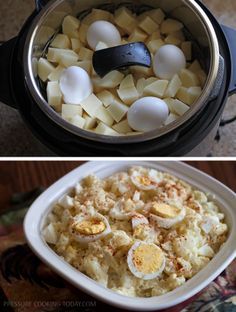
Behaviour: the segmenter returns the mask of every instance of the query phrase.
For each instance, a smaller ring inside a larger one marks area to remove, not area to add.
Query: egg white
[[[171,228],[174,225],[182,221],[184,218],[186,214],[186,212],[185,208],[182,208],[177,216],[173,218],[166,218],[158,216],[154,214],[150,213],[149,218],[151,223],[155,224],[159,227],[167,229]]]
[[[156,175],[158,174],[155,174],[155,170],[149,170],[147,175],[146,173],[144,174],[143,172],[135,171],[131,174],[131,178],[130,176],[132,182],[138,189],[143,190],[150,190],[155,189],[157,188],[157,184],[162,180]],[[143,178],[148,178],[154,184],[146,185],[141,183],[138,178]]]

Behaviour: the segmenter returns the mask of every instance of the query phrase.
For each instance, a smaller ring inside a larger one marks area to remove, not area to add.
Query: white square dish
[[[180,162],[124,161],[103,161],[101,162],[89,162],[77,168],[60,179],[39,196],[29,209],[24,221],[24,227],[25,235],[29,245],[39,258],[65,279],[76,287],[93,296],[109,304],[122,308],[138,311],[151,311],[165,309],[176,305],[188,299],[200,291],[219,275],[230,263],[236,257],[236,197],[235,193],[218,181],[200,171]],[[226,222],[229,227],[229,234],[227,240],[220,250],[207,266],[181,286],[166,294],[159,296],[148,298],[136,298],[120,295],[102,286],[93,280],[77,270],[61,258],[48,246],[41,234],[41,232],[46,216],[54,204],[62,195],[66,193],[79,181],[89,174],[94,173],[102,179],[116,172],[126,170],[129,166],[139,165],[153,168],[159,170],[168,172],[184,180],[198,189],[215,195],[215,200],[226,217]]]

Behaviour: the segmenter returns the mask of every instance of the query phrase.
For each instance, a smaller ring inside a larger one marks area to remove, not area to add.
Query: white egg
[[[93,88],[91,80],[89,76],[85,70],[77,66],[71,66],[64,70],[61,75],[59,84],[60,86],[61,91],[64,97],[64,100],[66,104],[78,104],[92,94],[93,90]]]
[[[128,253],[127,260],[128,267],[132,274],[138,278],[145,280],[149,280],[153,279],[157,277],[161,274],[164,269],[165,265],[165,257],[163,251],[156,245],[152,243],[147,243],[138,241],[133,244]]]
[[[98,43],[101,42],[105,43],[108,47],[111,47],[116,46],[121,44],[121,37],[119,32],[117,28],[111,23],[106,21],[101,20],[93,22],[88,29],[87,34],[87,41],[90,47],[94,50],[95,50]]]
[[[133,129],[140,132],[146,132],[154,130],[160,128],[168,117],[169,111],[167,104],[162,100],[158,98],[154,97],[144,97],[134,102],[130,108],[127,115],[129,126]]]
[[[143,209],[144,205],[144,204],[142,201],[134,202],[131,200],[126,200],[125,198],[121,198],[118,202],[116,202],[112,209],[111,209],[109,213],[112,218],[119,220],[128,220],[132,217],[135,212]]]
[[[144,169],[146,170],[140,169],[142,170],[134,170],[131,175],[130,177],[133,184],[138,188],[142,190],[150,190],[155,189],[158,187],[158,183],[162,181],[161,177],[158,177],[158,175],[157,171],[152,169],[150,170]]]
[[[76,240],[81,243],[88,243],[100,239],[105,236],[111,232],[111,229],[108,220],[102,215],[98,213],[91,215],[79,215],[72,218],[70,222],[70,231],[75,240]]]
[[[164,45],[157,51],[154,57],[153,65],[153,69],[156,76],[162,79],[171,79],[174,75],[179,73],[180,71],[186,67],[186,59],[184,54],[181,49],[177,47],[174,45]]]

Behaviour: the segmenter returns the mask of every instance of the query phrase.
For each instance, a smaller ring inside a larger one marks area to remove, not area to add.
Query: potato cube
[[[189,110],[189,106],[180,101],[176,99],[172,99],[168,98],[170,99],[165,99],[166,104],[168,105],[169,109],[172,114],[178,114],[176,115],[181,116],[183,115]]]
[[[44,82],[48,79],[49,75],[55,70],[54,66],[47,60],[43,58],[40,58],[38,62],[38,68],[37,70],[39,78]]]
[[[87,33],[89,26],[83,23],[81,23],[79,30],[79,38],[81,42],[85,44],[86,42],[87,44]]]
[[[130,74],[128,75],[122,80],[120,84],[119,89],[125,89],[135,87],[134,82],[133,76],[134,75]]]
[[[91,129],[95,128],[97,124],[97,119],[95,118],[93,118],[89,116],[86,116],[84,117],[85,121],[84,129],[88,130]]]
[[[168,106],[170,113],[171,113],[175,114],[174,105],[173,106],[174,102],[174,99],[170,98],[164,98],[163,100],[165,101]]]
[[[124,105],[119,99],[115,99],[111,105],[107,108],[107,110],[116,122],[120,122],[123,117],[125,116],[128,111],[128,106]]]
[[[202,88],[204,85],[205,85],[207,77],[206,73],[202,70],[200,70],[196,72],[197,75],[200,82]]]
[[[81,47],[81,48],[78,55],[79,59],[80,60],[84,61],[85,60],[92,60],[93,55],[93,51],[87,48],[83,47]]]
[[[59,80],[62,73],[65,68],[66,67],[64,67],[60,65],[58,65],[51,73],[48,77],[49,80],[52,81],[57,81]]]
[[[178,115],[171,113],[170,113],[168,117],[164,123],[165,126],[166,124],[166,126],[170,124],[176,120],[178,119]]]
[[[53,82],[49,81],[47,85],[47,96],[48,104],[54,108],[57,112],[59,112],[61,111],[62,99],[62,95],[58,82],[54,81]]]
[[[149,77],[151,78],[147,78],[145,82],[145,87],[153,83],[154,82],[158,81],[158,78],[156,77]]]
[[[94,22],[100,20],[108,21],[112,22],[114,18],[112,14],[108,11],[99,9],[92,9],[92,12],[86,16],[84,17],[82,22],[89,26]]]
[[[120,98],[125,104],[130,105],[134,102],[139,98],[139,94],[135,86],[132,87],[124,89],[118,89],[117,92]]]
[[[92,62],[90,60],[86,60],[84,61],[80,61],[73,64],[73,66],[77,66],[82,68],[90,75],[92,71]]]
[[[192,72],[188,69],[182,69],[179,76],[180,76],[181,81],[183,86],[189,88],[189,87],[198,86],[200,85],[200,82],[196,74]]]
[[[114,122],[114,120],[106,109],[102,106],[101,106],[96,110],[95,114],[95,117],[104,123],[109,126],[112,126]]]
[[[198,60],[195,60],[189,67],[188,69],[193,72],[196,73],[202,69],[200,64]]]
[[[82,107],[79,105],[63,104],[62,105],[62,112],[61,114],[62,118],[68,121],[72,119],[73,117],[77,115],[82,116]]]
[[[80,103],[81,106],[88,115],[92,117],[96,117],[96,111],[102,106],[102,102],[94,95],[96,94],[91,94],[91,95]]]
[[[181,47],[182,50],[185,56],[187,61],[191,61],[192,59],[192,43],[189,41],[184,41],[186,42],[182,42]]]
[[[50,46],[56,48],[66,49],[70,49],[71,45],[71,44],[70,40],[68,36],[64,34],[59,34],[57,35],[56,35]]]
[[[106,88],[114,88],[118,86],[120,84],[124,77],[124,75],[118,71],[112,71],[102,78],[98,77],[93,78],[93,82],[95,86],[95,87]]]
[[[104,49],[107,49],[108,47],[108,45],[103,42],[98,42],[98,43],[95,48],[95,52],[96,51]]]
[[[144,78],[140,78],[137,82],[136,88],[139,94],[139,98],[140,97],[143,95],[143,91],[146,85],[146,79]]]
[[[86,121],[85,120],[84,118],[79,115],[76,115],[70,119],[69,122],[73,125],[83,129],[84,126]]]
[[[63,63],[64,59],[65,61],[66,59],[72,61],[73,59],[75,63],[78,60],[78,56],[74,51],[67,49],[49,48],[48,51],[47,57],[48,61],[55,63]]]
[[[163,34],[167,34],[167,35],[180,30],[184,27],[182,23],[174,19],[169,19],[171,18],[164,20],[161,25],[161,33]]]
[[[165,43],[162,39],[156,39],[151,41],[147,44],[147,46],[149,49],[151,53],[155,54],[159,49],[161,47],[166,44]]]
[[[165,92],[165,97],[175,97],[175,96],[177,93],[179,89],[182,85],[182,83],[178,75],[176,75],[178,74],[174,75],[170,82],[169,83],[169,84]]]
[[[128,38],[128,41],[131,42],[144,42],[146,40],[147,36],[147,34],[138,28],[135,28],[132,32]]]
[[[156,31],[159,27],[159,25],[153,21],[153,19],[148,16],[145,16],[139,23],[139,27],[145,32],[150,35]]]
[[[104,135],[117,136],[119,136],[119,133],[118,133],[114,130],[105,124],[101,122],[100,122],[94,131],[96,133]]]
[[[128,120],[126,119],[114,125],[112,128],[119,133],[125,134],[131,132],[132,132],[132,130],[129,125],[128,122]]]
[[[165,39],[165,43],[168,44],[177,45],[175,46],[180,46],[181,42],[179,39],[170,34],[171,35],[168,35]]]
[[[137,66],[131,66],[130,69],[131,73],[136,76],[135,77],[136,79],[143,78],[143,76],[147,77],[152,76],[154,75],[152,67],[148,68],[148,67],[141,66],[135,65]]]
[[[76,18],[72,16],[69,15],[65,17],[62,26],[62,30],[63,34],[64,34],[70,37],[71,38],[79,38],[79,33],[80,21]]]
[[[112,93],[106,90],[103,91],[95,95],[102,101],[102,102],[105,107],[107,107],[113,102],[115,97],[114,96]]]
[[[164,95],[167,88],[169,82],[166,80],[158,80],[148,85],[144,88],[144,93],[145,95],[154,96],[162,98]]]
[[[161,34],[159,29],[157,30],[148,37],[146,41],[147,41],[147,43],[154,40],[161,39]]]
[[[125,33],[131,34],[136,26],[137,24],[137,22],[135,18],[130,10],[123,6],[124,7],[122,7],[115,11],[115,15],[114,19],[116,24],[121,28],[127,32]]]
[[[71,42],[72,50],[78,54],[79,51],[82,46],[82,45],[79,39],[71,38]]]
[[[67,54],[61,55],[59,63],[61,66],[68,67],[72,66],[74,63],[78,61],[78,55],[75,53],[74,55],[70,54]],[[72,50],[71,52],[73,52]]]
[[[178,92],[176,96],[177,98],[178,99],[188,105],[192,105],[195,101],[200,95],[202,91],[200,87],[192,87],[188,88],[184,87],[181,87]]]
[[[160,9],[155,9],[148,11],[148,15],[158,24],[160,25],[163,21],[165,17],[165,16],[164,12]]]

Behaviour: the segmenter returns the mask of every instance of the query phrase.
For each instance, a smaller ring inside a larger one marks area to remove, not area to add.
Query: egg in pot
[[[145,280],[149,280],[153,279],[157,277],[161,274],[164,269],[165,265],[165,257],[163,251],[156,245],[152,243],[146,243],[138,241],[133,244],[128,253],[127,260],[128,265],[129,269],[133,275],[141,279]]]
[[[98,213],[95,214],[90,216],[86,216],[82,215],[74,217],[71,221],[70,228],[71,233],[75,240],[76,240],[81,243],[87,243],[92,242],[101,238],[104,237],[111,232],[111,229],[108,220],[102,215]]]

